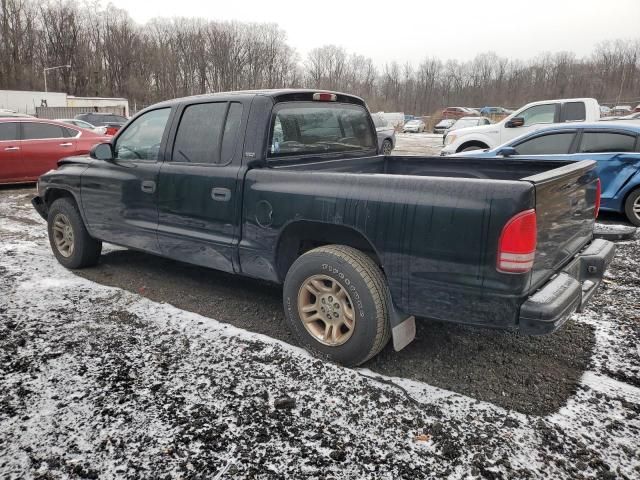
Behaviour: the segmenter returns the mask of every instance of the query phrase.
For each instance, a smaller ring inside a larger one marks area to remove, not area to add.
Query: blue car
[[[576,161],[589,159],[597,162],[597,172],[601,181],[601,209],[623,213],[635,226],[640,226],[640,125],[620,122],[600,122],[585,124],[572,123],[543,128],[519,137],[493,149],[482,152],[477,151],[457,154],[457,156],[467,155],[479,158],[507,157],[512,158],[520,157],[541,160],[572,160]]]

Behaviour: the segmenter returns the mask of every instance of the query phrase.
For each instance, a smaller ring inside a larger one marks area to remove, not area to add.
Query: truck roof
[[[203,94],[167,100],[156,104],[153,106],[162,105],[171,105],[185,101],[215,99],[220,99],[225,97],[240,96],[265,96],[273,98],[275,102],[298,100],[299,101],[311,101],[314,93],[327,93],[336,95],[338,102],[354,103],[365,106],[364,100],[357,96],[340,92],[318,89],[258,89],[254,90],[226,91]]]

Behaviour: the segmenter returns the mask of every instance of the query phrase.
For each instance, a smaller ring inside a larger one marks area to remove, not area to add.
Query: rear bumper
[[[560,272],[521,305],[519,316],[519,329],[522,334],[539,335],[553,332],[562,326],[572,313],[581,311],[597,289],[602,279],[606,269],[613,259],[615,252],[615,246],[612,242],[601,239],[596,239]]]
[[[32,198],[31,202],[33,206],[40,216],[45,220],[47,220],[48,214],[48,209],[45,203],[41,197],[37,196],[33,197],[35,198]]]

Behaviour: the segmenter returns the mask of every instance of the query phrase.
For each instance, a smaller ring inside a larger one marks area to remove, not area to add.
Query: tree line
[[[311,50],[303,59],[287,41],[285,32],[275,24],[221,22],[195,18],[154,19],[143,25],[135,24],[125,10],[68,0],[38,2],[34,0],[0,0],[0,89],[44,90],[43,68],[69,64],[71,67],[48,72],[47,83],[50,91],[62,91],[79,96],[114,96],[128,98],[131,104],[145,105],[166,99],[209,92],[244,89],[299,87],[339,90],[363,96],[372,110],[426,114],[447,106],[495,106],[516,107],[536,99],[592,96],[604,103],[640,100],[640,40],[615,40],[598,44],[590,55],[581,58],[571,52],[543,53],[530,60],[507,59],[492,53],[479,54],[471,61],[443,60],[429,55],[418,64],[391,62],[377,67],[371,58],[348,52],[340,46],[328,45]]]

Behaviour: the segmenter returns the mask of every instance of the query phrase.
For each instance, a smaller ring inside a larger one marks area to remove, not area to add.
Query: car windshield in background
[[[278,157],[292,155],[301,155],[313,153],[328,153],[363,150],[376,150],[376,140],[373,136],[369,121],[369,117],[364,108],[354,105],[320,104],[284,105],[277,110],[273,123],[269,151],[270,157]]]
[[[467,120],[460,120],[455,123],[451,128],[453,130],[474,126],[476,126],[479,124],[479,120],[475,119],[471,119]]]
[[[421,124],[419,120],[411,120],[405,124],[408,126],[417,125]]]

